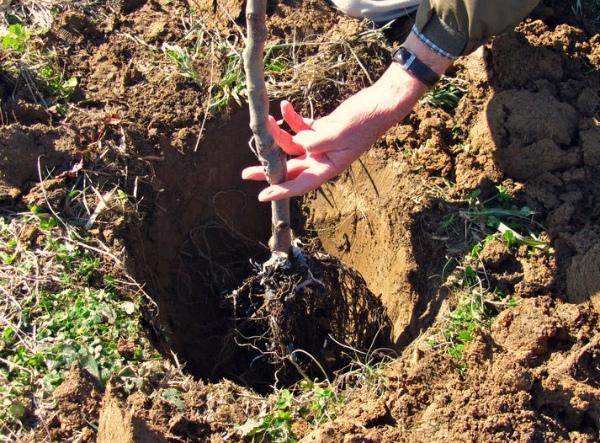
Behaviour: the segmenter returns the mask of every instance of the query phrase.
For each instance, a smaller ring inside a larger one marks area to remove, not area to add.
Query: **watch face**
[[[406,49],[402,47],[399,47],[394,53],[392,58],[400,64],[403,65],[405,64],[407,58]]]
[[[403,61],[406,62],[412,56],[414,56],[410,51],[403,47],[400,47],[399,52]]]
[[[430,87],[434,85],[440,77],[426,65],[417,58],[416,55],[406,48],[401,46],[395,53],[393,56],[393,60],[399,63],[403,69],[409,72],[422,82]]]

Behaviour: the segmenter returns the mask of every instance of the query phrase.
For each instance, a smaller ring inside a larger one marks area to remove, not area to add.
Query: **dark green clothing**
[[[502,33],[513,28],[530,13],[540,0],[505,0],[501,1],[487,0],[422,0],[417,12],[416,21],[413,30],[418,37],[432,49],[440,54],[450,58],[454,58],[471,52],[492,36]]]

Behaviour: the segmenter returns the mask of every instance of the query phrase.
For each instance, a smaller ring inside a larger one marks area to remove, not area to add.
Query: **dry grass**
[[[307,36],[300,42],[294,38],[290,41],[271,41],[266,44],[264,62],[269,97],[275,100],[284,98],[306,103],[311,115],[333,96],[342,97],[372,83],[377,74],[385,66],[388,49],[381,29],[375,30],[363,26],[359,32],[333,38],[318,34]],[[223,111],[232,104],[242,105],[246,98],[245,75],[243,71],[242,55],[245,36],[239,26],[233,24],[228,33],[206,23],[192,13],[180,18],[186,31],[178,41],[163,43],[162,49],[170,60],[178,67],[181,75],[208,87],[209,96],[206,115],[211,116]],[[208,74],[200,75],[201,71]]]

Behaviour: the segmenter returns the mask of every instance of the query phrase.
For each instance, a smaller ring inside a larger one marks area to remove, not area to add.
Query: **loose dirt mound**
[[[406,344],[420,335],[433,321],[442,319],[447,292],[438,279],[461,243],[448,241],[449,205],[427,196],[441,183],[437,176],[456,181],[449,195],[481,189],[486,196],[501,181],[516,188],[520,200],[538,211],[556,249],[555,257],[514,256],[492,242],[479,255],[488,273],[487,278],[504,291],[526,298],[519,307],[504,312],[494,323],[491,334],[477,338],[467,352],[468,375],[463,381],[454,367],[421,344],[411,345],[390,375],[392,381],[388,402],[392,417],[401,425],[394,429],[360,430],[344,415],[305,441],[336,441],[342,434],[373,441],[593,441],[598,432],[597,417],[600,398],[594,375],[588,379],[573,376],[580,361],[589,366],[582,370],[598,374],[596,347],[598,283],[598,207],[598,126],[600,70],[594,55],[598,47],[597,37],[590,39],[580,30],[564,23],[552,28],[538,20],[521,25],[517,32],[496,38],[489,47],[457,63],[457,70],[468,80],[468,91],[453,116],[424,106],[404,124],[391,131],[363,160],[367,168],[355,164],[351,178],[325,187],[325,194],[307,202],[315,226],[327,250],[336,253],[362,273],[372,289],[382,295],[394,324],[397,344]],[[394,145],[403,150],[404,158],[393,151]],[[583,304],[576,307],[556,299]]]
[[[600,38],[586,35],[567,12],[542,6],[515,32],[499,37],[478,53],[457,62],[453,73],[464,80],[466,94],[452,114],[422,103],[404,123],[391,130],[351,171],[300,202],[296,229],[318,237],[327,252],[362,274],[369,289],[385,306],[393,328],[391,337],[401,355],[385,372],[383,393],[358,391],[331,423],[295,430],[306,441],[596,441],[600,416],[599,336],[600,257]],[[233,327],[231,306],[224,303],[226,293],[239,285],[252,268],[249,259],[262,260],[267,250],[269,208],[255,200],[259,185],[240,182],[239,171],[254,159],[244,146],[250,135],[246,112],[233,105],[207,122],[204,117],[215,88],[208,79],[228,71],[227,56],[194,67],[201,81],[191,81],[161,49],[161,43],[179,41],[188,29],[189,5],[183,1],[120,1],[106,20],[95,23],[78,12],[58,16],[48,39],[68,74],[80,78],[72,109],[64,119],[40,109],[20,88],[0,129],[0,198],[11,205],[50,205],[61,211],[65,193],[49,199],[51,191],[74,186],[77,179],[68,173],[82,163],[93,185],[103,193],[120,186],[135,203],[135,210],[117,221],[110,210],[99,215],[96,235],[111,247],[128,251],[130,268],[153,300],[146,308],[147,328],[158,349],[169,358],[173,351],[191,374],[217,382],[224,376],[242,383],[250,362],[233,354],[225,358],[221,352]],[[555,254],[531,253],[525,248],[510,248],[497,240],[486,244],[479,256],[493,285],[519,302],[504,311],[465,348],[463,369],[443,351],[430,349],[420,338],[442,327],[454,305],[446,272],[449,261],[468,254],[468,242],[455,219],[466,207],[455,199],[479,190],[483,199],[492,197],[498,184],[513,190],[515,201],[536,211],[536,221],[545,227]],[[164,377],[167,367],[149,371],[149,388],[128,396],[116,383],[105,391],[101,409],[98,392],[84,376],[77,384],[89,392],[82,400],[86,418],[100,416],[99,441],[208,441],[243,439],[233,427],[259,414],[260,397],[232,382],[208,383],[190,381],[174,393]],[[287,2],[274,6],[269,19],[275,41],[288,42],[319,33],[322,42],[362,29],[356,22],[336,16],[323,2]],[[318,101],[298,101],[298,107],[323,113],[384,68],[386,60],[371,42],[329,82],[321,81],[318,62],[300,82],[302,92],[311,91]],[[48,425],[57,438],[68,439],[76,428],[87,429],[83,414],[76,415],[68,381],[57,393],[59,412]],[[198,15],[218,22],[221,33],[236,29],[241,2],[197,2]],[[39,191],[38,162],[53,176]],[[345,43],[322,50],[347,50]]]
[[[56,411],[52,412],[48,425],[51,431],[49,436],[55,440],[62,440],[67,439],[74,435],[79,434],[83,442],[93,438],[94,430],[90,423],[96,421],[98,416],[98,404],[102,399],[101,390],[98,381],[77,364],[71,369],[69,376],[54,392],[53,396],[57,404]]]
[[[122,442],[205,441],[218,441],[219,437],[233,434],[231,423],[243,423],[248,416],[258,415],[256,395],[251,391],[231,382],[226,381],[216,384],[207,384],[189,379],[175,381],[168,380],[174,373],[173,368],[157,363],[146,364],[148,389],[157,394],[150,397],[141,393],[127,395],[119,384],[112,384],[105,390],[99,421],[98,442],[112,443],[117,441]]]

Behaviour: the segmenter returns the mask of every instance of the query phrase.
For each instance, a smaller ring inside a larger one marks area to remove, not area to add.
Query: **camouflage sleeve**
[[[540,1],[537,0],[422,0],[418,10],[415,24],[412,30],[418,38],[439,54],[449,58],[454,58],[471,52],[491,37],[511,29],[528,15]]]

